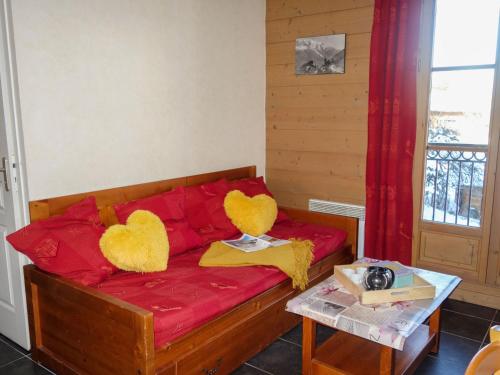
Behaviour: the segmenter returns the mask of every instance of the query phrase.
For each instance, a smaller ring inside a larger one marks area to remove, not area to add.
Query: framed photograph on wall
[[[336,34],[334,35],[300,38],[296,39],[295,54],[295,71],[297,75],[318,74],[341,74],[345,73],[345,60],[346,34]]]

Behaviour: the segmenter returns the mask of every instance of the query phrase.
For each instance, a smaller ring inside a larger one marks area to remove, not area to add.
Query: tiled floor
[[[429,355],[415,374],[463,374],[467,365],[473,356],[480,348],[490,342],[487,333],[490,326],[496,324],[500,324],[500,311],[493,309],[457,301],[449,300],[443,305],[442,318],[442,329],[440,351],[439,355]],[[233,375],[260,375],[264,374],[279,375],[301,374],[301,325],[281,337],[234,372]],[[30,353],[21,348],[0,334],[0,375],[46,375],[53,374],[49,370],[33,362],[30,357]],[[321,342],[327,339],[334,331],[324,326],[318,326],[317,341]]]
[[[439,355],[429,355],[415,373],[420,375],[437,374],[456,375],[464,374],[467,365],[478,350],[489,342],[487,333],[491,325],[500,324],[500,312],[494,309],[448,299],[443,306],[442,315],[442,329],[440,351]],[[301,325],[286,334],[272,344],[266,349],[254,357],[233,373],[233,375],[254,375],[271,374],[276,375],[301,374]],[[334,330],[318,325],[317,340],[323,342]]]
[[[0,375],[48,375],[53,373],[32,361],[30,353],[25,350],[2,335],[0,335]]]

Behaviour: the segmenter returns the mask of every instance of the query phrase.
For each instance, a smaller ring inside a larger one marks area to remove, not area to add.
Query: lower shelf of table
[[[374,374],[380,372],[380,353],[383,347],[382,345],[341,331],[339,331],[319,347],[317,348],[312,362],[313,374],[322,374],[322,375],[343,373],[362,374]],[[435,334],[430,331],[428,325],[420,325],[412,335],[405,340],[404,351],[394,350],[395,356],[395,365],[394,374],[408,374],[412,373],[425,357],[432,347],[435,341]],[[343,371],[341,372],[335,371],[335,369]]]

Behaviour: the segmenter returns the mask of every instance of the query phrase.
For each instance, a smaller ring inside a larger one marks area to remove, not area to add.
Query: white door
[[[14,172],[12,158],[9,158],[9,152],[7,141],[6,126],[2,100],[0,104],[0,122],[0,239],[0,332],[23,347],[29,350],[29,342],[25,301],[25,296],[22,267],[25,263],[25,258],[12,248],[6,240],[6,235],[16,230],[14,193],[13,189],[17,189],[13,177]]]
[[[10,9],[5,7],[6,2],[0,1],[0,8],[0,332],[26,349],[30,348],[25,298],[25,293],[23,275],[23,267],[27,262],[27,258],[17,252],[6,242],[6,235],[24,225],[27,211],[22,181],[24,181],[19,165],[22,144],[18,130],[20,126],[19,118],[16,114],[16,96],[17,84],[15,76],[15,66],[12,58],[13,48]]]

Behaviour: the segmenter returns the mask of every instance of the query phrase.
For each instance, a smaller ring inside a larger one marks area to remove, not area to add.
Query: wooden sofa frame
[[[101,292],[97,289],[80,285],[71,281],[45,272],[30,264],[25,269],[25,281],[32,350],[32,359],[61,374],[134,374],[138,375],[163,374],[227,374],[299,323],[300,317],[285,311],[286,302],[298,292],[291,287],[291,280],[286,280],[204,325],[160,348],[154,348],[153,313]],[[61,213],[69,206],[89,195],[95,195],[103,223],[107,225],[117,222],[111,205],[152,195],[181,185],[188,186],[216,180],[223,177],[230,179],[255,177],[256,171],[254,166],[143,184],[30,202],[30,214],[32,222]],[[290,217],[304,221],[341,228],[348,232],[348,240],[344,248],[316,263],[310,270],[310,286],[315,284],[332,274],[334,265],[350,263],[355,256],[357,233],[357,219],[316,213],[295,209],[284,209]]]

